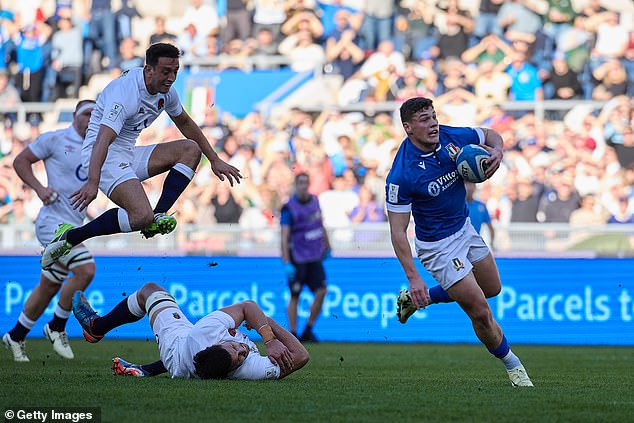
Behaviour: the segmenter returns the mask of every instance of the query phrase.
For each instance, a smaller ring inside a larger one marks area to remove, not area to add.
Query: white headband
[[[93,109],[95,107],[96,103],[92,102],[88,102],[75,111],[75,115],[78,115],[89,109]]]

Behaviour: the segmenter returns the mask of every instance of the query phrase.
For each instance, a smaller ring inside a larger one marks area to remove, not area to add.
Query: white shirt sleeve
[[[243,364],[237,369],[230,373],[227,378],[235,380],[254,380],[279,379],[280,375],[280,367],[270,361],[268,357],[263,356],[256,352],[251,352],[247,357]]]
[[[139,102],[139,95],[136,89],[130,84],[124,83],[123,79],[114,81],[103,90],[101,94],[103,97],[103,116],[100,124],[108,126],[118,135],[127,119],[134,116],[137,111],[137,105]]]

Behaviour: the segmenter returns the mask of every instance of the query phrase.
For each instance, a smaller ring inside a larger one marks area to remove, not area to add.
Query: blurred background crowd
[[[634,3],[630,0],[601,1],[597,0],[210,0],[153,1],[165,14],[150,13],[138,2],[122,0],[5,0],[0,3],[0,103],[7,106],[28,102],[45,102],[97,95],[99,80],[102,85],[131,67],[142,66],[146,46],[158,41],[175,43],[183,52],[183,65],[237,70],[289,68],[298,72],[312,71],[337,78],[336,103],[315,112],[297,107],[266,113],[257,110],[240,117],[210,107],[198,121],[222,158],[241,169],[246,178],[237,188],[217,181],[207,164],[202,165],[190,187],[175,206],[180,224],[230,223],[249,229],[277,227],[280,207],[290,196],[295,173],[306,172],[312,177],[310,191],[319,197],[326,227],[345,228],[358,223],[384,222],[385,175],[404,135],[396,111],[399,101],[415,96],[433,97],[441,124],[490,127],[501,133],[505,141],[505,162],[492,179],[478,186],[477,198],[485,203],[494,223],[518,222],[568,223],[579,226],[634,223]],[[4,113],[0,145],[0,224],[33,222],[42,202],[21,184],[11,167],[13,158],[41,132],[49,129],[38,113],[29,114],[29,130],[14,130],[15,113]],[[143,132],[139,144],[182,138],[177,129],[163,120]],[[184,250],[204,250],[212,241],[202,234],[182,241]],[[158,198],[162,184],[160,176],[144,183],[152,202]],[[566,105],[535,114],[534,104],[546,100],[562,100]],[[88,209],[92,218],[111,206],[102,195]],[[389,111],[376,106],[388,102],[397,104]],[[282,60],[252,61],[257,56]],[[511,102],[528,107],[503,107]],[[38,165],[37,174],[44,176],[43,166]]]

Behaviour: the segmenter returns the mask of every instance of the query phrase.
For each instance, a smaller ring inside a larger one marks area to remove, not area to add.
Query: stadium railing
[[[139,233],[115,235],[90,239],[85,243],[95,254],[110,255],[226,255],[249,256],[275,256],[279,254],[280,238],[279,227],[245,228],[237,224],[210,224],[206,225],[180,225],[173,234],[150,240],[143,239]],[[634,257],[634,225],[612,224],[584,227],[577,227],[566,224],[544,223],[514,223],[505,225],[495,225],[494,251],[499,255],[518,256]],[[341,228],[327,227],[335,256],[363,256],[368,257],[393,256],[387,223],[367,223]],[[0,226],[0,255],[37,254],[40,250],[32,224],[11,225],[4,224]],[[409,237],[412,244],[414,233],[410,227]],[[486,241],[490,239],[487,233],[482,233]]]

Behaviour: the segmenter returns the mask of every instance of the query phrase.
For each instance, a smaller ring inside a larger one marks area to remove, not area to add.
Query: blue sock
[[[439,303],[448,303],[454,301],[444,289],[439,285],[437,285],[428,290],[432,304]]]
[[[118,304],[107,314],[94,320],[91,330],[94,335],[101,336],[105,335],[106,333],[115,328],[124,324],[135,322],[141,319],[144,316],[135,316],[130,310],[128,306],[128,298],[126,298]]]
[[[148,376],[155,376],[167,372],[167,370],[161,360],[160,360],[153,363],[142,365],[140,366],[142,370],[143,370],[148,373]]]
[[[183,171],[190,171],[193,178],[193,171],[189,168],[179,163],[169,171],[169,172],[164,182],[162,194],[161,195],[154,210],[155,213],[166,213],[174,204],[178,198],[186,188],[191,181],[191,177],[183,173]],[[181,165],[180,168],[176,166]],[[185,167],[188,169],[183,169]]]
[[[82,226],[72,229],[67,232],[66,240],[73,246],[78,244],[90,238],[102,235],[108,235],[122,232],[119,223],[118,213],[119,209],[117,207],[112,209],[108,210],[93,220]]]
[[[519,358],[511,351],[507,340],[504,335],[499,346],[493,350],[487,348],[489,352],[497,358],[501,359],[506,369],[509,370],[521,365]]]

